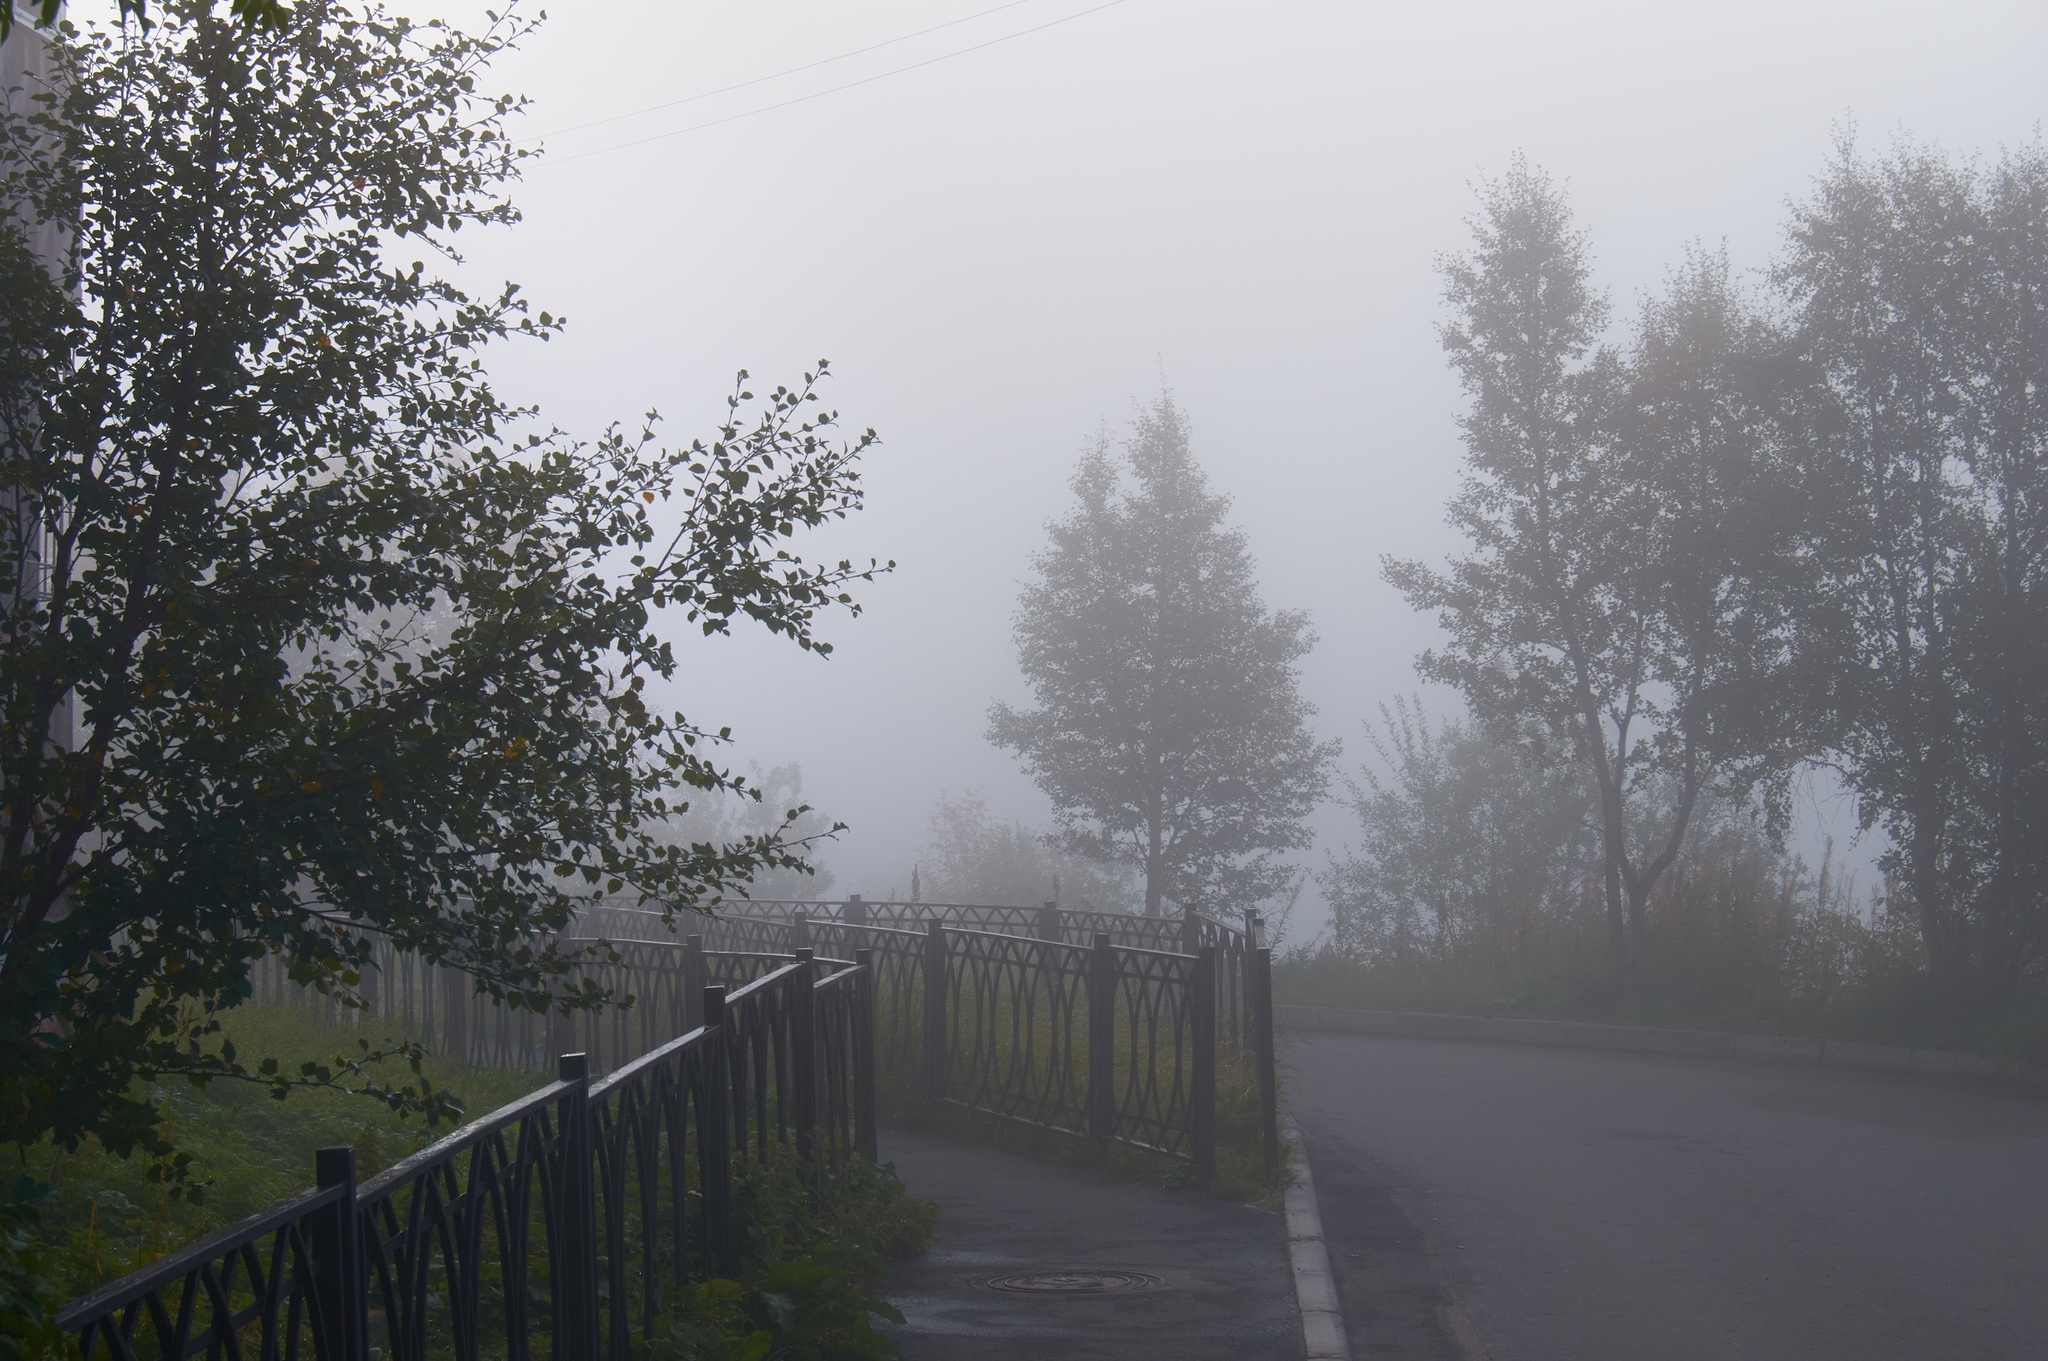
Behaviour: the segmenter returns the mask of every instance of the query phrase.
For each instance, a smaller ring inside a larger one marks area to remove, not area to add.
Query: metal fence
[[[838,930],[843,927],[881,928],[922,934],[933,920],[953,929],[1035,938],[1089,947],[1105,932],[1116,946],[1192,955],[1207,945],[1218,950],[1218,1035],[1225,1044],[1249,1046],[1253,1043],[1247,989],[1256,951],[1267,947],[1262,917],[1249,911],[1241,928],[1188,909],[1166,917],[1067,909],[1050,902],[1036,907],[971,904],[872,902],[856,897],[834,902],[739,900],[718,904],[714,926],[679,924],[678,931],[704,931],[720,948],[787,952],[798,939],[796,923],[805,923],[803,941],[833,953],[843,953],[843,943],[857,938],[872,945],[871,938]],[[578,934],[626,939],[659,939],[669,931],[658,912],[604,902],[585,911],[578,923]]]
[[[875,1154],[874,972],[858,963],[824,972],[807,949],[742,986],[706,985],[694,1000],[700,1023],[597,1077],[584,1053],[560,1058],[557,1080],[358,1185],[350,1148],[321,1150],[313,1189],[75,1301],[58,1319],[85,1358],[315,1358],[319,1361],[629,1358],[660,1347],[671,1310],[690,1281],[736,1272],[735,1169],[786,1147],[816,1170]]]
[[[1228,1056],[1250,1063],[1257,1086],[1262,1149],[1269,1175],[1278,1170],[1277,1083],[1271,1015],[1270,956],[1255,914],[1243,931],[1192,913],[1173,919],[1066,912],[1049,903],[1039,908],[863,903],[856,898],[845,903],[748,903],[719,913],[689,940],[743,951],[785,951],[808,947],[844,957],[865,950],[875,974],[878,1070],[885,1082],[910,1080],[923,1097],[1054,1130],[1121,1142],[1192,1162],[1205,1178],[1214,1172],[1218,1062]],[[605,930],[646,929],[643,916],[613,907],[602,921]],[[1087,932],[1097,922],[1120,928]]]
[[[1257,1076],[1267,1165],[1278,1166],[1277,1103],[1270,1019],[1269,959],[1257,913],[1241,929],[1195,912],[1159,918],[1040,907],[868,902],[856,897],[841,902],[727,902],[709,919],[600,901],[581,912],[571,935],[606,945],[570,982],[595,984],[631,1004],[566,1015],[542,1015],[479,995],[468,976],[384,949],[369,977],[370,1017],[388,1019],[432,1048],[460,1054],[474,1065],[543,1071],[550,1055],[580,1049],[601,1074],[699,1023],[693,1008],[706,982],[740,985],[809,947],[831,968],[867,949],[875,971],[878,1060],[883,1080],[914,1084],[923,1097],[1074,1134],[1112,1139],[1192,1161],[1205,1175],[1212,1170],[1218,1055],[1249,1060]],[[260,998],[332,1010],[332,1003],[283,983],[274,969],[258,978]],[[944,981],[937,994],[925,989],[928,974]]]
[[[1218,1061],[1248,1061],[1256,1076],[1266,1170],[1278,1174],[1278,1139],[1269,955],[1255,914],[1241,930],[1191,912],[1172,919],[1036,908],[848,902],[739,905],[676,922],[611,903],[586,910],[574,934],[605,942],[578,977],[610,991],[621,1004],[564,1016],[493,1002],[465,975],[385,949],[367,976],[368,1015],[479,1066],[530,1069],[563,1052],[555,1081],[359,1185],[349,1148],[321,1150],[315,1188],[74,1302],[58,1319],[89,1361],[241,1357],[400,1361],[485,1358],[625,1361],[658,1346],[678,1295],[691,1282],[735,1270],[734,1170],[786,1147],[817,1174],[874,1152],[879,1089],[893,1082],[939,1101],[1066,1133],[1131,1144],[1215,1170]],[[254,977],[258,999],[344,1020],[330,999],[295,986],[269,961]]]
[[[290,983],[275,956],[259,962],[253,974],[254,1001],[310,1012],[327,1025],[361,1027],[381,1023],[437,1052],[457,1056],[472,1067],[545,1072],[558,1054],[575,1050],[589,1055],[593,1071],[600,1074],[648,1052],[700,1023],[702,988],[712,982],[736,988],[795,960],[785,932],[774,948],[750,952],[692,950],[695,939],[606,939],[603,954],[577,967],[566,980],[571,989],[593,984],[625,1003],[567,1014],[542,1012],[496,1000],[478,991],[472,976],[378,942],[362,990],[366,1008],[344,1010],[330,996]],[[657,914],[641,914],[620,924],[649,933],[664,931]],[[816,964],[826,973],[849,966],[851,959],[819,955]],[[579,926],[579,943],[591,943]]]

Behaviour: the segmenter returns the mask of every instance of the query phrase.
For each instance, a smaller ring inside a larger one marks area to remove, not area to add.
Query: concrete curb
[[[1295,1176],[1283,1195],[1290,1261],[1301,1320],[1306,1361],[1352,1361],[1349,1340],[1325,1240],[1311,1172],[1301,1134],[1290,1118],[1285,1125],[1286,1139],[1292,1150]]]
[[[1298,1031],[1584,1048],[1701,1057],[1811,1063],[1990,1079],[2048,1088],[2048,1071],[1979,1054],[1905,1048],[1841,1041],[1564,1021],[1364,1010],[1321,1006],[1276,1004],[1272,1010],[1278,1024]]]

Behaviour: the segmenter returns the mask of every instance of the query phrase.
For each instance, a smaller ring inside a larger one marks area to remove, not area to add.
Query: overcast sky
[[[1433,634],[1379,578],[1380,555],[1440,557],[1455,545],[1441,511],[1457,475],[1456,390],[1438,351],[1436,253],[1460,247],[1475,180],[1498,173],[1517,149],[1567,183],[1620,314],[1698,237],[1754,267],[1770,258],[1788,198],[1801,193],[1847,120],[1877,145],[1901,131],[1971,152],[2029,138],[2048,109],[2048,5],[2039,0],[1705,4],[1447,0],[1405,5],[1225,0],[1025,0],[986,14],[992,0],[752,0],[742,5],[613,0],[561,6],[500,75],[534,101],[525,125],[550,151],[518,191],[524,226],[469,242],[476,270],[518,280],[537,303],[570,317],[565,339],[497,357],[503,389],[582,433],[659,406],[679,438],[710,431],[735,368],[780,380],[829,355],[832,404],[885,441],[868,466],[869,511],[812,548],[897,559],[899,571],[862,592],[867,615],[827,626],[839,649],[828,663],[759,637],[692,649],[677,697],[694,719],[735,728],[739,761],[801,761],[812,801],[853,828],[827,856],[842,892],[902,890],[936,798],[978,784],[1002,814],[1049,823],[1037,792],[982,736],[991,699],[1023,697],[1008,637],[1013,598],[1084,440],[1168,383],[1191,415],[1198,453],[1249,535],[1269,604],[1309,609],[1321,638],[1304,677],[1324,729],[1360,753],[1359,722],[1413,681],[1412,658]],[[962,20],[938,32],[655,113],[557,133]],[[1329,847],[1341,842],[1345,818],[1333,807],[1321,820]],[[440,11],[474,21],[482,5]]]

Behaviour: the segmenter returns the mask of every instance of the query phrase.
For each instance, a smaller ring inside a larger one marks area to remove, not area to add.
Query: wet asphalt
[[[1288,1100],[1307,1143],[1356,1358],[1510,1361],[1869,1361],[2048,1357],[2048,1094],[1991,1083],[1806,1065],[1683,1059],[1580,1050],[1313,1034],[1291,1040]]]
[[[1010,1154],[964,1147],[928,1137],[884,1131],[881,1150],[914,1194],[939,1206],[934,1245],[926,1255],[897,1266],[881,1292],[905,1314],[905,1326],[891,1328],[906,1361],[1003,1361],[1032,1358],[1192,1361],[1300,1361],[1302,1345],[1282,1218],[1277,1212],[1216,1201],[1196,1191],[1161,1189]],[[1102,1286],[1118,1272],[1135,1280],[1095,1294],[1056,1289],[1060,1285]],[[991,1278],[1023,1278],[1025,1293],[990,1288]]]

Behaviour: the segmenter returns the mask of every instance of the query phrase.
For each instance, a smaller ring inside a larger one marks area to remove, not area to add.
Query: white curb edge
[[[1283,1195],[1290,1262],[1301,1321],[1306,1361],[1352,1361],[1348,1336],[1324,1235],[1320,1212],[1305,1148],[1299,1129],[1291,1119],[1285,1122],[1285,1137],[1293,1156],[1294,1179]]]

